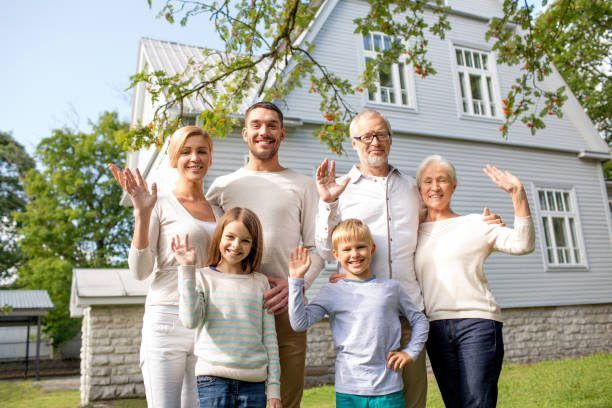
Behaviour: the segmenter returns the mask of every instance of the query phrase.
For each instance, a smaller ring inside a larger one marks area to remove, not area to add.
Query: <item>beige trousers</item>
[[[281,369],[281,400],[283,408],[299,408],[304,388],[305,364],[307,341],[307,337],[306,332],[296,332],[291,328],[287,311],[284,313],[276,316],[276,327],[279,350],[279,354]]]

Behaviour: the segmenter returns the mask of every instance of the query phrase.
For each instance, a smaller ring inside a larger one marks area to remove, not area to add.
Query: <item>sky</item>
[[[95,121],[103,111],[112,110],[119,112],[120,118],[129,121],[131,112],[131,91],[126,91],[130,75],[135,74],[139,39],[146,37],[214,48],[219,48],[221,44],[206,20],[201,18],[184,27],[155,17],[163,2],[153,0],[153,10],[149,9],[146,0],[0,0],[0,130],[10,132],[32,155],[40,139],[52,135],[52,129],[67,127],[87,130],[89,121]]]

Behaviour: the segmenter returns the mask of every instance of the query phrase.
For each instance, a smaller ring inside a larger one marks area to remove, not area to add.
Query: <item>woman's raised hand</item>
[[[517,193],[521,192],[523,189],[523,185],[518,178],[508,171],[504,171],[499,169],[491,165],[487,165],[483,170],[496,185],[503,190],[511,195]]]
[[[116,180],[120,185],[124,192],[128,194],[136,211],[142,212],[144,211],[151,212],[157,200],[157,188],[156,183],[153,183],[150,191],[146,182],[142,177],[138,169],[136,169],[136,175],[128,168],[122,171],[118,167],[111,163],[108,166],[108,167]]]
[[[171,249],[173,252],[175,258],[180,265],[195,265],[195,251],[194,247],[189,246],[188,238],[188,234],[186,234],[184,244],[182,244],[179,234],[172,238],[171,245]]]
[[[297,247],[289,254],[289,271],[290,277],[295,278],[303,278],[308,270],[311,264],[311,260],[308,253],[308,249],[303,247]]]

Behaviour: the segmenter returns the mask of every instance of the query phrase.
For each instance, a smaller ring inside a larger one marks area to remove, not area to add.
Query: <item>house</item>
[[[498,129],[502,122],[501,100],[519,74],[518,68],[497,64],[491,45],[484,37],[489,19],[502,13],[500,0],[447,0],[452,28],[445,40],[429,37],[428,53],[438,73],[425,79],[417,78],[410,67],[402,63],[392,64],[389,75],[381,76],[376,91],[348,96],[347,100],[356,111],[371,107],[381,112],[390,120],[393,130],[393,145],[390,162],[412,175],[424,156],[436,153],[445,156],[456,165],[459,183],[454,198],[454,210],[460,213],[480,213],[485,205],[500,214],[508,224],[512,224],[512,202],[483,175],[481,168],[488,162],[510,170],[524,181],[536,226],[536,251],[521,257],[492,255],[487,262],[487,275],[496,298],[503,308],[507,360],[523,362],[612,351],[612,232],[608,200],[601,162],[610,159],[610,151],[571,92],[563,108],[564,118],[547,118],[545,129],[532,136],[527,128],[519,124],[512,127],[507,140],[502,139]],[[356,80],[367,58],[374,58],[387,39],[376,32],[364,37],[354,33],[352,20],[368,12],[368,3],[358,0],[325,0],[302,38],[315,44],[314,57],[330,70]],[[280,163],[311,176],[323,157],[335,158],[339,174],[347,171],[358,158],[347,143],[347,156],[333,157],[311,134],[324,120],[318,110],[319,100],[304,87],[293,91],[280,106],[286,116],[287,137],[280,149]],[[201,48],[150,39],[142,39],[138,53],[138,69],[164,70],[171,74],[183,72],[190,58],[201,58]],[[238,131],[215,141],[213,164],[205,181],[207,187],[215,177],[234,170],[243,164],[247,150]],[[128,166],[139,168],[149,182],[157,181],[161,191],[168,191],[176,175],[168,168],[164,145],[160,150],[142,150],[128,156]],[[151,122],[154,107],[143,86],[137,86],[134,97],[133,123]],[[552,90],[564,85],[563,79],[555,71],[541,86]],[[309,366],[309,371],[329,375],[334,367],[326,367],[326,358]],[[186,101],[186,116],[194,116],[204,108],[196,101]],[[309,338],[324,344],[322,331]]]

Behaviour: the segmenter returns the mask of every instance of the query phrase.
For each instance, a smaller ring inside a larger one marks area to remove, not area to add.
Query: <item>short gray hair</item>
[[[357,130],[357,125],[360,120],[374,116],[378,116],[384,121],[388,131],[391,137],[392,132],[390,123],[388,119],[384,115],[379,112],[371,109],[367,109],[357,114],[351,121],[349,128],[350,137],[353,138],[361,136],[361,135],[356,134]]]
[[[435,164],[445,167],[452,182],[454,186],[457,186],[457,179],[455,167],[453,165],[450,161],[442,156],[438,155],[430,155],[423,160],[420,164],[417,170],[416,176],[416,180],[418,188],[420,189],[422,180],[423,173],[430,165]]]

